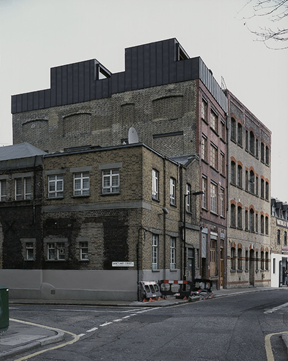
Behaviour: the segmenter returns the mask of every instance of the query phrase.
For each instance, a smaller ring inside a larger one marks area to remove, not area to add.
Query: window
[[[176,238],[174,237],[170,237],[170,269],[176,269]]]
[[[64,186],[63,175],[50,175],[52,176],[48,176],[48,198],[52,198],[63,197]]]
[[[248,186],[249,182],[248,177],[248,172],[246,169],[245,174],[245,190],[248,191]]]
[[[264,179],[261,178],[261,198],[264,198]]]
[[[265,161],[264,148],[264,144],[265,143],[261,142],[261,161],[264,162]]]
[[[267,215],[265,218],[265,234],[268,235],[269,235],[269,219]]]
[[[26,245],[26,260],[34,260],[34,244],[31,242],[27,242]]]
[[[88,242],[79,242],[80,256],[80,260],[87,260],[89,259],[88,254]]]
[[[236,208],[234,204],[231,204],[231,213],[230,226],[234,228],[236,227]]]
[[[73,178],[74,176],[74,196],[84,196],[89,195],[89,172],[81,172],[77,173],[74,173]]]
[[[206,177],[202,177],[202,190],[204,193],[202,197],[202,208],[208,209],[207,208],[207,179]]]
[[[258,270],[258,260],[259,260],[258,256],[258,252],[256,252],[255,265],[256,270]]]
[[[203,99],[202,98],[201,111],[201,118],[208,123],[208,106],[207,102]]]
[[[248,231],[248,210],[245,210],[245,230]]]
[[[280,230],[277,230],[277,244],[280,245]]]
[[[261,270],[264,270],[264,251],[261,251]]]
[[[235,248],[233,247],[231,247],[231,268],[232,270],[236,270],[236,255]]]
[[[119,169],[111,169],[109,170],[103,170],[102,173],[102,180],[103,190],[103,194],[106,194],[119,193],[120,179]]]
[[[238,248],[238,270],[242,270],[242,249],[240,248]]]
[[[268,200],[269,200],[269,184],[266,180],[265,194],[265,199]]]
[[[284,235],[284,244],[286,247],[287,243],[287,233],[285,230]]]
[[[152,170],[152,198],[158,200],[159,198],[159,172],[157,170],[153,169]]]
[[[254,232],[254,213],[253,209],[250,209],[249,216],[249,228],[250,232]]]
[[[218,148],[212,143],[211,142],[210,151],[210,164],[213,168],[217,170],[218,168]]]
[[[226,171],[225,173],[226,167],[225,158],[225,154],[221,152],[220,155],[221,159],[220,168],[221,166],[220,173],[223,175],[225,175]]]
[[[255,230],[257,234],[258,232],[258,215],[256,212],[255,219]]]
[[[259,193],[259,179],[257,175],[256,177],[256,194],[258,197]]]
[[[245,144],[246,142],[245,146],[245,150],[247,150],[248,152],[249,147],[248,149],[249,138],[249,134],[247,130],[246,131],[246,140]]]
[[[254,194],[254,185],[255,181],[254,177],[254,173],[251,169],[250,173],[249,186],[249,191]]]
[[[206,161],[207,162],[208,162],[208,158],[207,143],[207,137],[203,134],[202,134],[201,151],[202,159]]]
[[[242,229],[242,208],[239,206],[238,205],[237,212],[237,227],[240,229]]]
[[[237,141],[239,146],[242,146],[242,126],[239,122],[238,125],[238,136]]]
[[[152,236],[152,269],[158,269],[158,252],[159,240],[159,236],[154,234]]]
[[[255,139],[254,134],[251,130],[250,133],[250,153],[254,155],[255,153]]]
[[[234,185],[236,185],[236,163],[233,161],[231,161],[231,183]]]
[[[255,145],[256,151],[256,157],[258,160],[259,156],[259,142],[257,138],[256,139],[256,147]]]
[[[65,260],[65,243],[63,242],[56,242],[54,243],[47,243],[47,259],[50,260]]]
[[[265,216],[261,215],[260,224],[260,230],[261,234],[264,234],[264,217]]]
[[[241,188],[242,188],[242,166],[240,165],[238,165],[238,169],[237,182],[237,186]]]
[[[235,141],[236,143],[236,122],[234,118],[231,118],[231,140]]]
[[[175,205],[176,203],[176,182],[174,178],[170,178],[170,203],[171,205]]]
[[[246,250],[245,253],[245,270],[248,271],[249,267],[249,263],[248,250]]]
[[[210,125],[213,130],[217,133],[218,133],[218,116],[212,111],[211,110],[210,117]]]
[[[6,201],[7,197],[6,181],[7,180],[0,180],[0,202],[2,201]]]
[[[265,270],[269,270],[269,257],[268,252],[265,252]]]
[[[32,195],[32,188],[31,177],[26,177],[28,178],[15,178],[15,200],[30,200]]]
[[[186,210],[187,212],[191,212],[191,188],[190,184],[186,184]]]
[[[216,253],[217,248],[217,244],[216,240],[212,239],[211,238],[210,249],[210,276],[214,276],[217,275],[217,251]]]
[[[225,192],[224,188],[221,187],[220,192],[220,216],[225,217]]]
[[[266,145],[266,164],[269,165],[269,149]]]
[[[210,194],[211,212],[212,212],[216,214],[218,213],[217,210],[218,212],[217,195],[217,186],[213,183],[211,183],[210,186]]]
[[[226,139],[226,128],[225,123],[222,119],[221,122],[221,137],[224,142]]]

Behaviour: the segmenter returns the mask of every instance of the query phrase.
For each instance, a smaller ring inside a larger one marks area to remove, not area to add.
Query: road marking
[[[283,304],[274,308],[268,310],[263,313],[265,314],[269,314],[274,312],[280,309],[288,306],[288,303],[284,303],[286,304]]]
[[[121,319],[126,319],[130,317],[130,315],[126,316],[125,316]]]
[[[63,332],[72,336],[73,338],[72,340],[56,346],[42,350],[18,359],[13,361],[23,361],[31,358],[46,352],[49,351],[64,347],[65,346],[70,345],[78,341],[79,340],[79,336],[71,332],[56,328],[46,326],[29,322],[19,320],[10,318],[10,320],[16,322],[30,325],[47,329],[57,331]]]
[[[86,335],[84,334],[79,334],[78,337],[80,338]]]
[[[123,320],[121,319],[115,319],[117,320],[113,320],[113,322],[119,322]]]
[[[95,327],[91,329],[86,331],[87,332],[92,332],[98,329],[99,328]]]
[[[265,347],[267,359],[267,361],[274,361],[274,358],[271,343],[271,337],[275,335],[279,335],[283,334],[288,333],[287,331],[283,331],[283,332],[274,333],[266,335],[265,338]]]
[[[102,327],[112,324],[112,322],[107,322],[98,326]]]

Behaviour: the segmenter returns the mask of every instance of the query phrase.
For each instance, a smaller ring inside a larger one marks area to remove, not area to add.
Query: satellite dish
[[[130,127],[128,133],[128,144],[132,144],[137,143],[139,142],[138,137],[138,135],[134,127]]]

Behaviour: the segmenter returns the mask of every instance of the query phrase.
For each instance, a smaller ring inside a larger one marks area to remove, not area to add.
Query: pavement
[[[19,356],[24,353],[32,350],[36,352],[48,345],[60,342],[64,339],[64,333],[59,330],[38,325],[29,322],[21,321],[10,318],[8,330],[0,334],[0,360],[13,357],[17,355]],[[33,304],[38,305],[42,304],[65,305],[84,305],[124,307],[166,307],[189,302],[189,300],[184,300],[178,299],[174,296],[167,296],[167,299],[163,299],[151,302],[145,302],[145,303],[136,301],[132,302],[126,301],[77,301],[61,300],[57,301],[41,300],[13,299],[9,301],[9,305],[11,308],[15,305],[20,304]],[[272,290],[275,288],[267,287],[250,287],[248,288],[227,289],[213,290],[214,297],[222,297],[255,292],[260,292]],[[283,335],[282,338],[287,347],[287,353],[288,351],[288,336]],[[193,301],[198,301],[200,297],[195,297]],[[284,291],[288,291],[288,288],[280,288]]]

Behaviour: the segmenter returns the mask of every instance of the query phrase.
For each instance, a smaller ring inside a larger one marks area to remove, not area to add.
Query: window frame
[[[111,169],[103,169],[102,172],[102,193],[103,195],[110,194],[119,194],[120,192],[120,172],[118,168],[115,168]],[[114,185],[113,183],[116,179],[116,183]],[[108,181],[108,185],[104,183]]]
[[[152,234],[152,270],[156,270],[159,269],[159,235],[157,234]]]
[[[77,172],[73,173],[73,196],[76,197],[90,196],[90,175],[89,171],[79,171],[81,172]],[[76,182],[79,181],[80,181],[80,188],[76,188]],[[88,187],[85,187],[85,181],[87,181],[88,179]],[[78,193],[79,191],[79,195]]]
[[[48,176],[48,198],[51,199],[59,198],[63,198],[64,194],[64,179],[63,174],[53,174],[49,175]],[[55,189],[53,191],[51,190],[50,189],[51,184],[54,184]],[[61,185],[61,189],[58,189],[58,186]],[[53,177],[56,179],[49,179]],[[55,196],[52,196],[52,194],[55,194]],[[61,178],[62,176],[62,180]]]
[[[210,187],[210,211],[213,213],[218,215],[218,186],[214,183],[211,180]]]
[[[170,177],[170,205],[176,206],[176,179],[172,177]]]
[[[171,235],[170,240],[170,270],[175,270],[176,268],[176,245],[177,245],[176,241],[176,237],[172,237]]]
[[[7,180],[5,179],[0,179],[0,202],[4,202],[7,201]],[[4,185],[6,186],[3,186]]]
[[[155,169],[153,167],[152,172],[152,199],[157,200],[158,202],[159,198],[159,172]]]

